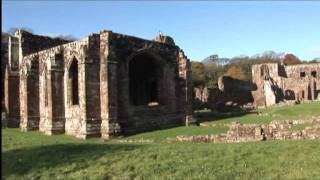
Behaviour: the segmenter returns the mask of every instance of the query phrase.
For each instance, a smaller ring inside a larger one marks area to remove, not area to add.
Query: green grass
[[[225,133],[229,130],[228,129],[227,127],[207,127],[199,126],[191,125],[193,126],[184,127],[186,126],[182,127],[173,128],[165,130],[161,130],[150,132],[143,133],[127,137],[125,139],[131,140],[135,139],[138,140],[142,139],[158,141],[162,141],[166,139],[166,138],[175,137],[179,135],[199,135],[218,134]]]
[[[227,128],[220,125],[238,121],[245,123],[266,123],[276,119],[296,119],[319,114],[319,102],[290,107],[272,108],[259,111],[269,115],[259,116],[252,114],[237,114],[236,116],[211,114],[203,111],[200,116],[201,120],[208,120],[207,124],[216,124],[216,127],[205,127],[199,126],[179,127],[165,130],[143,133],[127,137],[117,138],[105,142],[99,138],[95,138],[84,141],[65,135],[46,136],[38,132],[21,133],[19,129],[2,129],[2,179],[134,179],[255,179],[320,179],[320,140],[288,141],[271,141],[250,143],[230,144],[188,143],[170,143],[163,140],[169,137],[180,135],[216,134],[226,132]],[[119,143],[122,139],[132,140],[149,139],[154,140],[154,143]],[[299,129],[304,127],[293,127]]]
[[[320,102],[312,102],[310,103],[301,104],[293,106],[275,107],[258,110],[263,115],[259,115],[255,113],[243,113],[237,114],[233,116],[207,112],[207,115],[202,115],[206,113],[200,114],[200,120],[207,124],[228,124],[232,122],[239,122],[245,124],[265,124],[269,123],[274,120],[292,120],[304,118],[307,116],[320,116]]]
[[[128,144],[122,144],[111,142],[104,142],[98,139],[91,139],[87,141],[78,140],[68,136],[62,135],[49,137],[36,132],[24,133],[16,129],[3,129],[2,177],[6,179],[106,179],[112,177],[116,179],[233,179],[315,179],[320,177],[320,141],[315,140],[303,141],[278,141],[236,144],[174,143]]]
[[[289,130],[292,131],[301,131],[307,128],[307,127],[311,127],[316,124],[319,124],[317,123],[304,123],[306,124],[301,124],[292,126]]]

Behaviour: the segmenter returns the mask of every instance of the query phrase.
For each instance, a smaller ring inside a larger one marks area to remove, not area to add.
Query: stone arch
[[[162,95],[164,90],[163,83],[165,79],[163,78],[164,68],[165,65],[164,60],[155,54],[149,51],[140,51],[130,57],[128,63],[129,95],[129,99],[130,105],[136,106],[143,105],[157,105],[165,103],[161,95]]]
[[[71,104],[74,105],[78,105],[79,103],[79,63],[77,62],[79,62],[74,56],[73,58],[70,62],[68,70],[68,83],[71,88],[70,92],[70,96]]]

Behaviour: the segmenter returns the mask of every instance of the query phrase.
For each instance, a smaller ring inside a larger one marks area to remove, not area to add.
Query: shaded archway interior
[[[73,105],[78,105],[79,103],[79,95],[78,78],[78,61],[74,58],[70,67],[69,72],[69,79],[71,82],[72,91],[71,92],[71,100]]]
[[[160,90],[159,83],[162,70],[162,67],[160,63],[157,63],[157,59],[150,54],[146,53],[142,53],[135,56],[129,63],[129,90],[130,104],[135,106],[142,105],[147,105],[151,103],[156,103],[160,104],[159,99],[159,92]]]

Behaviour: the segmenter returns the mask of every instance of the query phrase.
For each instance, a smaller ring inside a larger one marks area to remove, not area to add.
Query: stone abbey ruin
[[[2,34],[2,45],[4,49],[2,56],[5,74],[2,74],[2,82],[4,86],[4,108],[8,115],[8,125],[12,127],[20,126],[23,131],[38,130],[48,135],[60,133],[65,133],[84,139],[91,136],[100,136],[106,139],[117,134],[129,134],[137,132],[182,125],[188,122],[192,114],[191,106],[192,94],[190,78],[190,62],[181,49],[175,45],[173,39],[167,36],[160,35],[151,41],[107,31],[103,31],[97,34],[93,34],[82,40],[71,42],[65,40],[36,35],[20,30],[13,36]]]
[[[257,90],[253,91],[254,103],[256,107],[270,106],[278,103],[282,101],[296,101],[311,100],[315,100],[320,98],[320,85],[319,87],[320,79],[320,63],[306,64],[289,65],[287,66],[275,63],[268,63],[266,64],[260,64],[252,66],[252,75],[253,81],[257,86]]]
[[[107,31],[93,34],[82,40],[70,42],[66,40],[31,34],[20,29],[14,36],[2,33],[2,79],[2,108],[7,113],[8,127],[20,127],[23,131],[38,130],[49,135],[61,133],[69,134],[83,139],[93,136],[100,136],[105,139],[117,135],[123,135],[152,130],[172,127],[192,123],[192,103],[197,101],[204,104],[208,107],[222,111],[250,108],[268,107],[283,102],[293,102],[320,99],[320,63],[292,65],[287,66],[276,63],[257,64],[252,66],[252,81],[244,81],[225,76],[219,77],[218,88],[197,89],[193,92],[190,61],[179,47],[175,45],[174,41],[170,36],[159,35],[153,41]]]
[[[247,81],[235,79],[225,76],[220,77],[218,83],[218,88],[195,89],[195,101],[202,104],[212,109],[216,109],[220,111],[227,111],[242,108],[256,108],[267,107],[282,103],[293,103],[311,100],[320,100],[320,63],[299,64],[293,65],[284,65],[276,63],[264,63],[262,64],[256,64],[252,66],[252,81]]]

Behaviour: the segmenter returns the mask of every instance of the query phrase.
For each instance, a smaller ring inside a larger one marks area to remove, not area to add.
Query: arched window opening
[[[45,105],[47,108],[48,104],[48,88],[47,79],[48,81],[47,77],[47,73],[44,73],[43,77],[44,83],[44,89],[45,101]]]
[[[147,54],[140,54],[135,57],[130,61],[129,66],[129,86],[130,104],[135,106],[142,105],[146,105],[150,106],[159,105],[159,83],[161,67],[151,55]]]
[[[73,59],[73,61],[70,67],[69,72],[69,79],[71,82],[71,101],[72,105],[78,105],[79,103],[79,95],[78,78],[78,61],[75,59]]]
[[[260,69],[260,73],[261,77],[265,77],[263,78],[267,79],[271,76],[269,74],[269,70],[268,66],[264,65],[262,65]]]

